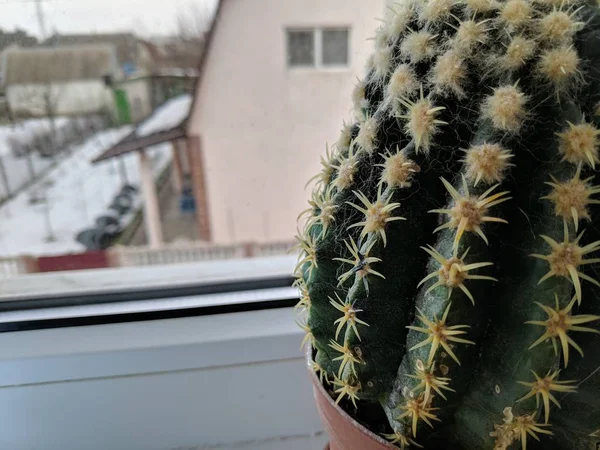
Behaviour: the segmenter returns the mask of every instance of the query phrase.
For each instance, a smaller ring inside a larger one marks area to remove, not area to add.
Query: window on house
[[[315,35],[314,30],[295,30],[293,31],[288,31],[288,64],[292,67],[300,67],[315,66]]]
[[[313,28],[315,29],[287,30],[287,61],[289,67],[334,67],[347,66],[349,63],[349,28]]]
[[[325,66],[344,66],[348,64],[349,37],[349,33],[348,29],[322,29],[322,64]]]

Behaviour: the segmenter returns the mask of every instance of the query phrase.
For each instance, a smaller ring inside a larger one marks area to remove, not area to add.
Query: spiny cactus
[[[600,9],[592,2],[579,0],[406,0],[390,7],[386,19],[374,37],[375,51],[368,63],[367,74],[354,91],[355,123],[345,125],[337,143],[325,154],[298,237],[301,255],[297,268],[300,308],[306,310],[306,339],[314,348],[313,368],[339,404],[362,423],[400,447],[436,449],[595,449],[600,441],[600,284],[596,268],[600,260],[600,230],[594,223],[600,213],[600,186],[594,173],[600,146]]]

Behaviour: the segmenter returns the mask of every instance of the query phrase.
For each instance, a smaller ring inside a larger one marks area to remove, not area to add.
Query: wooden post
[[[190,166],[192,186],[195,201],[196,213],[196,220],[198,228],[198,236],[200,240],[211,241],[211,235],[208,199],[206,188],[206,177],[202,152],[200,137],[191,135],[187,137],[186,153],[187,153]]]
[[[180,160],[183,175],[189,174],[191,173],[190,166],[189,155],[187,151],[187,140],[183,139],[177,140],[177,146],[179,150]]]
[[[245,243],[244,245],[243,243],[244,253],[244,257],[249,258],[254,257],[256,253],[256,244],[254,243]]]
[[[139,151],[140,165],[140,177],[143,197],[144,199],[144,221],[148,243],[151,248],[160,248],[162,244],[162,229],[160,217],[159,202],[153,174],[152,163],[151,159],[147,154],[144,149]]]
[[[25,255],[20,257],[20,263],[21,267],[24,271],[24,273],[38,273],[39,269],[38,258],[33,256]]]
[[[171,177],[173,188],[177,195],[181,194],[183,186],[183,171],[181,157],[177,140],[171,141],[172,155],[172,159],[173,161]]]

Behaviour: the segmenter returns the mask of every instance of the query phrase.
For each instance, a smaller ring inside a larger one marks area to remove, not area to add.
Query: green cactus
[[[374,55],[368,61],[367,74],[354,90],[355,123],[344,126],[340,140],[326,154],[298,236],[301,254],[297,269],[301,308],[306,311],[306,340],[314,346],[313,368],[339,404],[368,427],[402,448],[451,449],[596,449],[600,442],[600,276],[596,273],[600,259],[600,229],[593,223],[600,211],[600,188],[595,180],[595,166],[600,160],[600,11],[595,3],[582,0],[404,0],[388,8],[388,16],[376,34]]]

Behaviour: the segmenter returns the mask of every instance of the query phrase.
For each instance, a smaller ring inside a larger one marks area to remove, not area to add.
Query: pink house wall
[[[201,135],[212,238],[217,243],[283,240],[293,238],[296,230],[296,217],[306,206],[310,191],[304,187],[307,180],[320,170],[319,157],[324,151],[326,142],[332,144],[337,140],[343,121],[352,119],[351,93],[357,76],[363,76],[365,63],[373,45],[369,39],[378,25],[376,18],[383,15],[385,0],[223,0],[222,9],[206,65],[203,81],[198,86],[196,106],[190,118],[189,133]],[[351,30],[350,45],[350,66],[344,69],[289,69],[286,60],[286,27],[348,26]]]

